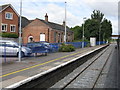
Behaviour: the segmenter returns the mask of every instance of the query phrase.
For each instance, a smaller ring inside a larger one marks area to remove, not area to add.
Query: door
[[[40,34],[40,41],[45,41],[45,34]]]

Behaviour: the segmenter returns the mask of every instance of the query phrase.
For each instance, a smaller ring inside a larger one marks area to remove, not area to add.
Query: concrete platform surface
[[[102,44],[101,46],[89,47],[79,49],[75,49],[77,50],[73,52],[63,52],[51,53],[46,56],[42,56],[23,58],[21,62],[18,62],[17,58],[14,59],[6,62],[7,63],[2,62],[1,65],[2,63],[2,75],[0,77],[2,80],[0,83],[2,83],[2,86],[5,87],[20,81],[27,78],[35,75],[45,71],[54,67],[61,64],[66,62],[85,53],[92,51],[90,50],[95,50],[95,49],[103,46]]]

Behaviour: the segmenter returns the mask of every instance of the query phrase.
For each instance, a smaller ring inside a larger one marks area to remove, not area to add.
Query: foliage
[[[75,47],[73,45],[69,44],[62,44],[59,49],[60,52],[70,52],[75,51]]]
[[[0,33],[1,38],[2,37],[13,38],[18,38],[18,35],[17,34],[4,32],[5,33]]]
[[[97,20],[93,19],[88,19],[87,21],[86,19],[85,26],[85,36],[89,41],[90,37],[98,37],[99,33],[99,22]]]
[[[112,34],[112,26],[111,21],[109,21],[106,19],[105,18],[101,24],[101,39],[105,41],[109,40]]]
[[[100,24],[101,23],[103,19],[104,15],[104,14],[99,11],[99,10],[94,10],[92,15],[91,13],[91,19],[97,20]]]
[[[101,41],[105,41],[110,40],[112,32],[112,26],[111,21],[110,21],[105,18],[104,19],[104,14],[102,13],[98,10],[94,10],[92,14],[91,13],[91,18],[86,20],[84,23],[84,35],[86,40],[89,40],[91,36],[92,37],[96,37],[97,41],[99,41],[99,36],[100,34],[100,39]],[[76,26],[70,29],[73,31],[74,31],[74,37],[75,41],[82,40],[83,30],[83,23],[82,26]]]
[[[76,26],[73,28],[70,29],[74,32],[74,39],[76,40],[80,40],[82,37],[82,27],[78,26]]]

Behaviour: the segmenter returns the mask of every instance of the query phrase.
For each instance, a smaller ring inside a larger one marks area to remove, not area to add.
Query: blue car
[[[51,44],[45,41],[41,41],[38,43],[41,43],[45,45],[48,49],[48,52],[52,52],[54,48],[51,46]]]
[[[49,47],[48,49],[47,45],[44,44],[39,42],[30,42],[32,43],[27,43],[27,45],[26,46],[30,48],[32,51],[32,53],[45,53],[46,56],[49,50]]]

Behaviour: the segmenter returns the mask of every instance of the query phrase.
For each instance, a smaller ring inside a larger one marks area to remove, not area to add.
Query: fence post
[[[4,61],[6,64],[6,43],[4,43]]]

